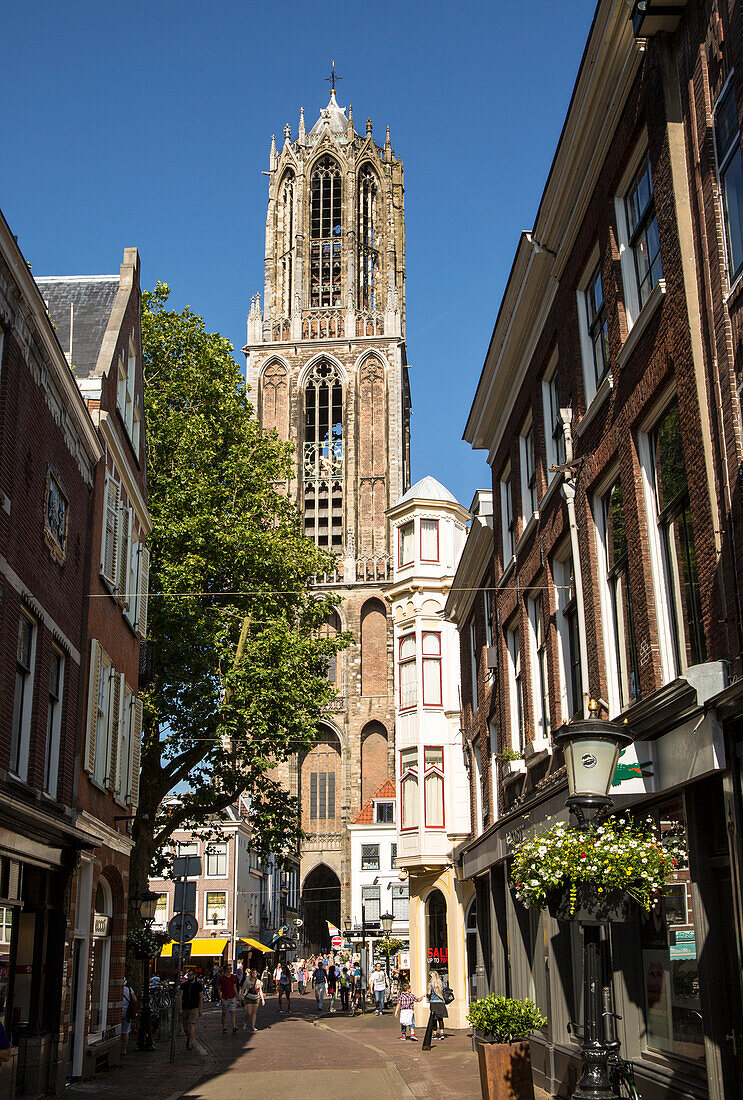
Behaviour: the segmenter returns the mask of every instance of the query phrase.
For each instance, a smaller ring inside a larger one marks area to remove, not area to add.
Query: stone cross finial
[[[367,118],[366,123],[366,131],[367,135],[371,135],[373,130],[373,126],[371,118]]]
[[[289,140],[291,136],[291,128],[289,124],[287,123],[284,128],[284,135],[286,140]]]

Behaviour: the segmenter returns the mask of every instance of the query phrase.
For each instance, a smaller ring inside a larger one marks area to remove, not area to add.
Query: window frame
[[[505,627],[506,640],[509,695],[509,717],[511,749],[520,753],[524,751],[526,742],[526,725],[525,702],[523,694],[523,673],[520,648],[520,632],[518,620],[514,620]]]
[[[503,566],[504,572],[515,556],[516,538],[516,528],[515,511],[513,505],[513,479],[511,466],[509,462],[499,480],[501,508],[501,523]]]
[[[415,559],[414,551],[415,529],[415,520],[410,520],[398,526],[398,568],[403,568],[414,563]],[[410,556],[407,560],[403,560],[403,545],[404,541],[403,532],[410,528]]]
[[[442,831],[446,829],[446,814],[444,750],[443,746],[428,746],[423,747],[423,772],[424,816],[424,826],[427,830]],[[441,789],[441,804],[442,812],[440,824],[429,824],[428,801],[426,794],[426,787],[427,781],[432,778],[440,779]],[[429,751],[438,753],[440,757],[440,763],[430,764],[426,762],[426,755]]]
[[[401,811],[399,816],[400,824],[400,832],[409,832],[420,828],[420,796],[418,746],[409,746],[408,748],[399,750],[400,782],[399,781]],[[410,805],[415,805],[415,822],[411,824],[406,824],[405,808]],[[415,798],[410,802],[405,796],[404,785],[408,783],[414,787]],[[415,762],[406,764],[406,759],[410,759]]]
[[[228,877],[229,864],[228,853],[228,841],[210,841],[205,844],[205,877],[212,879]],[[221,857],[224,859],[224,872],[210,871],[210,860],[216,859],[218,868]],[[219,851],[214,851],[210,849],[224,849]]]
[[[419,521],[419,535],[420,561],[428,563],[440,563],[440,544],[439,539],[440,533],[439,520],[426,517],[421,517]],[[434,526],[436,535],[436,556],[431,558],[425,557],[423,551],[423,530],[424,524],[431,524]]]
[[[19,613],[16,641],[15,672],[15,681],[13,701],[9,771],[23,781],[27,781],[30,751],[32,710],[34,705],[38,635],[38,621],[22,606]],[[19,656],[20,632],[22,622],[29,628],[27,655],[25,659],[28,664],[23,664]],[[23,680],[19,699],[19,677],[22,673]]]
[[[479,703],[479,686],[478,663],[478,656],[479,648],[477,642],[477,633],[474,615],[470,618],[469,625],[469,636],[470,654],[471,702],[473,715],[477,710]]]
[[[374,804],[374,812],[375,824],[379,824],[386,825],[395,823],[395,801],[392,799],[384,799],[380,800],[376,800]],[[391,816],[390,820],[384,820],[379,817],[379,812],[382,807],[385,811],[389,810]]]
[[[381,863],[380,858],[380,843],[362,843],[360,855],[360,871],[379,871]],[[372,853],[365,856],[366,851]]]
[[[381,913],[381,892],[379,886],[369,885],[362,885],[361,890],[361,904],[363,909],[366,924],[379,924]],[[369,916],[365,909],[369,901],[377,904],[377,917]]]
[[[63,650],[55,645],[51,646],[51,660],[58,660],[57,673],[56,695],[53,695],[53,686],[51,682],[52,666],[50,662],[50,680],[48,694],[47,720],[45,754],[44,778],[43,789],[56,801],[59,782],[59,765],[61,749],[61,734],[66,664],[66,656]]]
[[[533,419],[530,414],[523,426],[519,435],[520,470],[521,478],[521,504],[522,534],[534,516],[538,514],[538,497],[537,478],[536,445]]]
[[[540,593],[535,596],[527,598],[527,616],[529,624],[530,644],[531,685],[534,720],[534,741],[548,742],[551,735],[550,706],[547,635],[544,625],[544,612],[543,597]]]
[[[556,615],[560,688],[560,712],[558,716],[558,723],[568,721],[580,712],[575,708],[583,705],[582,669],[579,660],[578,667],[581,671],[580,698],[574,699],[574,681],[571,673],[576,664],[571,660],[572,652],[572,641],[570,629],[570,616],[573,611],[574,594],[571,588],[571,580],[573,576],[572,559],[572,549],[568,546],[567,550],[563,548],[552,560],[552,572],[556,593]]]
[[[544,421],[547,463],[546,464],[546,477],[548,487],[560,475],[550,467],[564,465],[566,459],[564,431],[561,412],[559,357],[556,351],[542,380],[543,417]]]
[[[731,71],[715,103],[712,114],[713,122],[712,126],[714,141],[717,182],[725,250],[725,261],[729,289],[737,282],[743,272],[743,226],[741,230],[741,254],[739,264],[734,268],[731,258],[732,252],[727,210],[726,191],[724,185],[724,179],[735,158],[736,151],[741,160],[741,167],[743,171],[743,152],[741,148],[741,133],[737,99],[735,92],[734,72]],[[738,124],[735,134],[731,139],[725,152],[721,153],[719,146],[717,120],[720,107],[729,95],[733,96],[735,117]]]
[[[647,225],[655,214],[655,188],[649,159],[647,133],[639,142],[623,176],[614,199],[615,213],[617,228],[627,329],[628,334],[637,322],[646,305],[652,296],[652,292],[658,284],[663,282],[662,261],[662,251],[659,244],[658,254],[661,259],[661,273],[657,283],[650,287],[650,291],[644,302],[641,299],[635,248],[643,227]],[[627,198],[645,162],[650,168],[650,178],[652,186],[652,196],[643,211],[641,220],[631,232],[627,209]]]
[[[416,632],[413,630],[401,635],[398,640],[398,695],[400,712],[414,710],[418,704],[418,684],[417,667],[418,649]],[[413,701],[403,703],[403,685],[402,668],[412,664],[415,670],[412,682],[413,688]],[[402,657],[403,644],[412,640],[414,648],[412,656]]]
[[[220,926],[211,922],[209,918],[211,908],[220,908],[216,905],[210,907],[209,902],[210,897],[220,896],[224,899],[223,904],[224,915],[221,920],[222,927],[226,926],[228,922],[228,894],[227,890],[220,890],[216,891],[210,890],[204,890],[204,922],[205,928],[215,928]]]

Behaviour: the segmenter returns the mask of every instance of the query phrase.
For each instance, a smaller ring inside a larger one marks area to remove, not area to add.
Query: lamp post
[[[566,805],[582,827],[597,820],[613,807],[613,801],[609,796],[609,790],[621,749],[634,741],[623,725],[593,717],[565,725],[555,733],[554,741],[562,749],[566,765],[569,793]],[[603,986],[604,982],[601,942],[601,925],[583,923],[584,1008],[584,1031],[582,1049],[584,1072],[573,1095],[574,1100],[619,1100],[608,1073],[607,1060],[610,1052],[604,1028]],[[598,704],[592,699],[588,705],[592,715],[598,711]]]
[[[152,1014],[150,1004],[150,960],[149,955],[144,961],[144,978],[142,996],[142,1006],[140,1016],[138,1038],[138,1049],[145,1051],[150,1051],[154,1049],[151,1026],[152,1022]],[[136,895],[136,907],[139,916],[148,933],[151,929],[156,913],[157,904],[159,897],[157,893],[147,890]]]
[[[386,975],[388,988],[391,992],[389,953],[389,937],[394,920],[394,916],[388,912],[380,916],[380,921],[383,930],[388,941],[387,945],[388,949],[385,954],[386,962]]]

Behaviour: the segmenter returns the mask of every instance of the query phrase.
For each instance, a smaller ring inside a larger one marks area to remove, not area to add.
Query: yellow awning
[[[265,953],[272,953],[272,948],[267,946],[252,938],[242,938],[237,942],[240,944],[245,944],[258,950]]]
[[[220,956],[228,942],[227,938],[203,938],[191,940],[191,958],[198,956]],[[161,953],[161,957],[172,957],[172,951],[173,943],[171,942],[163,947]]]

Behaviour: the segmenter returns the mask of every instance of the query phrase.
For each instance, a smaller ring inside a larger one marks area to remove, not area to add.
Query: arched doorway
[[[312,953],[330,948],[330,936],[328,928],[328,921],[336,927],[340,928],[341,900],[340,878],[325,864],[320,864],[311,871],[304,880],[301,896],[301,903],[304,921],[305,952]]]
[[[446,900],[440,890],[434,888],[427,900],[427,959],[429,968],[437,969],[444,985],[448,985],[448,938]]]

